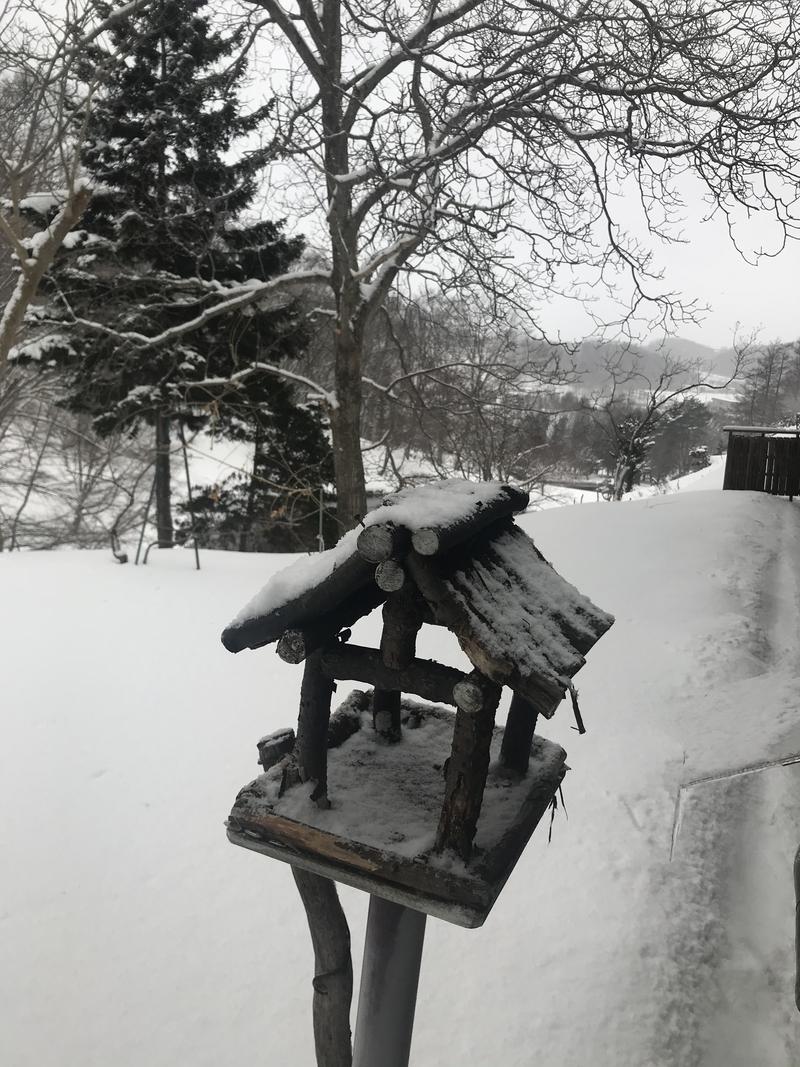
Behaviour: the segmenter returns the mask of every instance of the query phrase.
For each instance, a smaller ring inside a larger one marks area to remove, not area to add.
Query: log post
[[[459,707],[456,716],[451,754],[447,766],[445,796],[434,846],[437,852],[450,847],[465,861],[469,860],[481,807],[488,769],[495,716],[502,687],[479,675],[484,698],[482,706],[476,713]]]
[[[504,767],[524,775],[528,769],[532,741],[538,716],[533,706],[521,694],[513,693],[501,746],[500,762]]]
[[[401,722],[401,692],[397,690],[391,690],[375,689],[373,695],[373,723],[376,733],[384,740],[391,743],[400,742],[402,733]]]
[[[410,667],[415,661],[416,636],[422,624],[424,609],[422,600],[412,587],[406,586],[386,600],[383,610],[383,627],[380,648],[380,654],[383,665],[391,670],[402,671]],[[402,694],[399,689],[376,688],[373,697],[373,721],[376,732],[388,742],[398,742],[401,738],[401,706]]]
[[[315,975],[313,981],[313,1019],[317,1067],[351,1067],[352,1059],[350,1016],[353,978],[349,928],[333,881],[293,866],[292,872],[306,912],[315,956]]]
[[[306,660],[301,689],[297,736],[295,751],[300,781],[316,783],[311,797],[321,808],[330,806],[327,797],[327,741],[331,701],[334,685],[333,680],[321,670],[323,650],[311,654]]]

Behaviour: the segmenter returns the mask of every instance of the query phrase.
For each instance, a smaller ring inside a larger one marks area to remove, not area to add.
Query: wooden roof
[[[224,631],[222,641],[230,651],[259,647],[279,639],[287,630],[311,630],[331,636],[384,601],[388,593],[377,584],[375,571],[391,559],[403,568],[401,576],[417,585],[437,623],[452,629],[473,665],[493,680],[519,690],[543,715],[551,714],[588,651],[614,620],[558,575],[511,517],[527,505],[528,494],[498,483],[474,483],[450,480],[396,493],[366,517],[362,528],[349,532],[334,549],[303,559],[276,575]]]

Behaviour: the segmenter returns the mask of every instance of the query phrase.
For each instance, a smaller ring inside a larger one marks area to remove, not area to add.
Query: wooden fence
[[[724,428],[729,437],[723,489],[760,491],[775,495],[789,496],[790,501],[796,495],[800,495],[800,429],[792,429],[769,427],[746,427],[730,426]]]

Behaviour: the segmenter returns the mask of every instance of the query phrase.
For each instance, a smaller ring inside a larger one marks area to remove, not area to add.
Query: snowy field
[[[793,1005],[793,853],[800,839],[800,766],[780,762],[800,752],[800,504],[753,494],[721,493],[718,463],[669,495],[532,512],[520,520],[559,571],[618,619],[576,678],[588,734],[577,736],[566,704],[541,731],[568,748],[570,769],[564,789],[569,818],[557,814],[551,844],[540,827],[483,929],[472,932],[429,920],[412,1057],[414,1067],[524,1067],[553,1062],[565,1067],[795,1067],[800,1061],[800,1018]],[[203,553],[199,575],[189,552],[153,553],[148,567],[118,566],[107,552],[0,554],[2,680],[0,948],[0,1062],[8,1067],[236,1067],[251,1063],[310,1067],[314,1063],[310,1013],[312,953],[289,868],[228,844],[223,823],[237,790],[257,772],[255,741],[264,733],[295,722],[301,671],[280,661],[272,649],[232,656],[218,643],[221,628],[288,557]],[[421,654],[463,664],[453,639],[427,628]],[[366,901],[357,891],[343,891],[359,965]],[[378,618],[363,623],[358,639],[377,644]],[[762,763],[775,765],[730,777],[717,777]]]

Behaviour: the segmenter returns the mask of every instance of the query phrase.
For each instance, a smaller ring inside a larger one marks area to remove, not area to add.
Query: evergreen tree
[[[245,115],[237,96],[245,70],[240,62],[223,63],[238,52],[242,36],[217,33],[201,13],[206,0],[159,0],[128,19],[115,23],[107,44],[86,58],[87,64],[104,66],[103,93],[87,115],[75,115],[85,132],[83,164],[96,189],[81,231],[73,235],[46,280],[48,304],[38,315],[45,330],[27,350],[28,356],[62,364],[66,373],[66,406],[91,415],[99,432],[145,424],[155,427],[158,543],[172,542],[169,478],[170,425],[177,421],[195,428],[207,415],[206,398],[223,414],[226,398],[204,397],[196,383],[219,376],[226,378],[264,358],[271,363],[296,355],[305,341],[299,318],[291,307],[248,307],[245,313],[212,317],[204,328],[159,347],[142,347],[131,334],[160,332],[193,317],[228,284],[268,278],[287,269],[300,253],[303,242],[286,238],[279,223],[241,218],[252,206],[268,150],[249,150],[231,162],[231,149],[263,122],[269,104]],[[257,442],[257,465],[263,465],[273,439],[293,421],[304,422],[303,447],[294,458],[303,469],[325,463],[328,449],[319,427],[308,412],[297,414],[286,386],[253,374],[235,389],[235,416],[241,434]],[[99,333],[80,324],[83,317],[101,323],[109,332]]]

